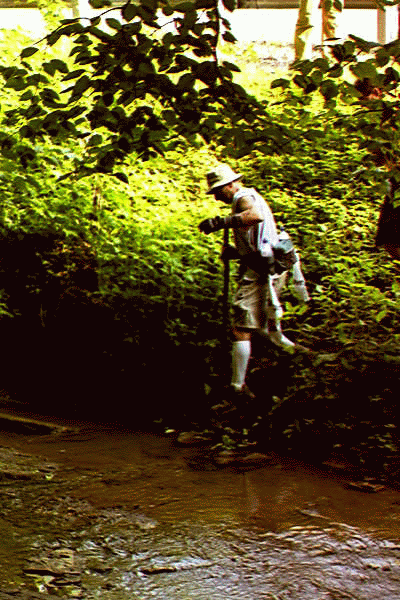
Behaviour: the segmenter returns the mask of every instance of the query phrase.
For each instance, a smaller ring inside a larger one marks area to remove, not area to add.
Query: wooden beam
[[[80,16],[79,4],[79,0],[71,0],[72,16],[74,18],[79,18]]]
[[[29,1],[23,0],[0,0],[0,8],[8,8],[12,9],[15,8],[36,8],[36,7],[35,3]]]
[[[250,8],[255,9],[299,9],[299,0],[238,0],[238,9],[248,9]],[[344,9],[377,9],[374,0],[344,0]]]
[[[24,8],[33,8],[33,9],[37,8],[37,3],[33,0],[0,0],[0,9],[5,8],[11,9]],[[66,7],[70,8],[73,4],[73,0],[64,0]]]
[[[15,9],[22,8],[34,8],[34,9],[38,7],[36,0],[0,0],[0,9],[3,8]],[[64,0],[66,7],[74,10],[78,5],[78,0]],[[116,7],[121,6],[121,7],[125,4],[124,0],[111,0],[111,5]]]
[[[385,9],[378,8],[377,11],[377,37],[378,43],[383,44],[387,43],[386,42],[386,13]]]

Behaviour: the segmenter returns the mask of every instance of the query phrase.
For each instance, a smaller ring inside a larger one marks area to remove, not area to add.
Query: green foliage
[[[331,453],[333,447],[378,471],[389,472],[399,446],[397,420],[393,418],[395,398],[399,392],[398,341],[399,290],[392,264],[373,248],[379,206],[385,193],[383,183],[388,176],[399,179],[398,94],[400,49],[398,40],[384,45],[368,42],[354,36],[342,44],[330,44],[329,58],[302,61],[294,65],[292,75],[273,81],[271,89],[282,90],[282,114],[286,120],[295,119],[304,132],[301,140],[297,140],[297,152],[294,161],[289,157],[281,158],[285,180],[282,184],[275,174],[268,174],[272,185],[290,192],[281,215],[294,223],[293,236],[297,237],[313,284],[313,314],[303,321],[300,341],[318,351],[319,355],[311,360],[294,360],[294,380],[271,413],[279,421],[279,411],[287,411],[281,423],[290,415],[291,424],[284,430],[292,447],[304,451],[304,439],[309,438],[311,454],[313,444]],[[290,327],[298,314],[288,302],[287,320]]]
[[[49,138],[64,139],[71,136],[81,140],[83,151],[75,169],[82,175],[94,172],[112,173],[115,165],[121,164],[134,152],[138,158],[147,159],[175,148],[185,140],[195,145],[201,137],[205,142],[224,143],[232,126],[241,127],[242,133],[235,136],[235,145],[240,147],[245,144],[254,122],[264,116],[261,105],[233,80],[233,74],[237,69],[232,63],[217,60],[217,45],[220,39],[231,42],[235,40],[229,32],[229,23],[219,15],[217,3],[201,2],[180,4],[173,7],[143,0],[140,4],[128,3],[122,7],[104,10],[103,15],[88,20],[66,19],[46,37],[44,50],[39,54],[40,45],[26,48],[20,53],[20,64],[1,66],[0,72],[7,87],[20,94],[21,104],[5,115],[4,126],[12,129],[23,142],[31,145],[33,154],[35,144]],[[65,39],[71,41],[69,56],[62,60],[51,50]],[[7,137],[8,154],[15,148],[17,141]],[[86,142],[93,139],[93,134],[101,136],[96,144]]]
[[[3,237],[14,231],[22,235],[38,234],[63,240],[63,244],[75,246],[78,240],[84,240],[98,261],[99,292],[103,298],[118,296],[125,298],[140,298],[144,293],[153,304],[171,305],[169,310],[180,313],[191,294],[193,299],[205,297],[215,298],[219,275],[213,258],[205,261],[213,272],[204,280],[204,251],[209,245],[197,231],[196,225],[204,213],[204,201],[188,201],[186,185],[201,193],[200,186],[184,173],[186,168],[193,168],[181,153],[169,155],[168,159],[149,160],[145,166],[132,163],[130,176],[131,188],[117,182],[124,177],[107,178],[100,175],[90,180],[58,181],[60,170],[71,168],[73,155],[61,148],[44,147],[37,150],[38,159],[35,169],[17,173],[11,161],[4,161],[0,178],[2,189],[2,200],[0,210],[0,226]],[[209,159],[200,151],[199,160],[203,172]],[[172,161],[174,165],[174,173],[166,176]]]
[[[87,24],[70,21],[48,36],[46,60],[35,47],[20,45],[21,62],[14,64],[10,54],[1,71],[6,84],[1,92],[2,101],[0,230],[5,247],[22,248],[30,267],[2,266],[7,276],[1,298],[2,323],[27,321],[61,339],[70,338],[69,355],[78,352],[69,328],[79,340],[94,340],[81,359],[83,365],[91,354],[101,383],[106,351],[116,380],[130,383],[146,368],[147,380],[160,380],[155,399],[167,381],[174,381],[177,406],[153,409],[176,430],[184,418],[210,422],[204,414],[222,377],[222,266],[218,257],[222,238],[199,235],[198,221],[224,210],[205,194],[204,175],[212,161],[224,158],[267,198],[278,221],[286,226],[300,250],[313,301],[308,309],[298,308],[289,288],[283,299],[286,310],[283,326],[288,335],[313,352],[283,356],[264,341],[252,364],[251,380],[263,402],[249,409],[240,423],[221,424],[222,444],[261,441],[282,450],[326,457],[334,450],[388,472],[398,444],[395,403],[399,390],[398,332],[400,292],[393,265],[373,246],[385,172],[379,172],[363,155],[377,145],[397,157],[397,50],[392,45],[366,49],[376,55],[362,64],[356,58],[364,43],[355,38],[332,49],[333,60],[323,58],[298,64],[292,77],[281,77],[267,90],[257,74],[257,101],[242,91],[243,73],[239,73],[228,55],[222,65],[217,57],[218,17],[215,6],[205,6],[206,20],[199,22],[192,7],[181,5],[170,32],[155,25],[155,7],[148,2],[138,5],[126,4],[119,19],[107,12],[105,27],[96,18]],[[362,103],[353,83],[356,76],[371,77],[384,86],[385,96]],[[106,329],[96,321],[88,336],[84,325],[97,310],[108,315],[107,343],[97,336]],[[72,39],[67,56],[58,50],[64,38]],[[9,273],[20,273],[14,282]],[[211,389],[208,401],[203,388]]]
[[[36,0],[36,5],[40,11],[41,14],[47,29],[50,31],[57,27],[59,23],[61,17],[66,8],[66,4],[64,0]]]
[[[285,226],[299,247],[312,298],[311,306],[304,312],[299,311],[289,289],[284,298],[286,312],[283,325],[287,335],[312,352],[294,355],[285,368],[281,358],[275,364],[275,369],[265,372],[268,382],[275,375],[282,380],[277,390],[268,383],[271,395],[271,412],[254,434],[256,439],[269,438],[274,447],[289,448],[312,459],[317,447],[322,457],[328,457],[333,451],[389,474],[398,447],[397,420],[394,416],[394,403],[400,388],[398,353],[399,335],[399,286],[395,279],[395,268],[384,254],[374,248],[377,217],[382,198],[379,181],[365,180],[359,166],[359,154],[356,145],[338,149],[335,136],[325,138],[324,154],[310,144],[308,153],[265,159],[261,154],[241,163],[241,170],[252,179],[258,189],[263,189],[278,220]],[[260,369],[256,361],[253,374],[253,390],[259,384]],[[261,378],[260,395],[266,382]]]
[[[283,88],[285,99],[301,117],[311,102],[315,102],[316,95],[323,99],[323,105],[317,119],[313,124],[325,135],[328,128],[335,128],[343,140],[345,135],[352,143],[356,143],[360,149],[366,149],[368,153],[374,155],[379,148],[382,152],[388,165],[396,166],[399,160],[399,150],[398,127],[400,120],[398,92],[400,77],[400,46],[399,39],[384,45],[368,42],[352,34],[343,44],[331,44],[327,46],[328,58],[300,61],[293,66],[294,73],[291,78],[279,79],[272,83],[272,88]]]
[[[198,0],[194,3],[164,4],[144,0],[138,4],[128,2],[120,7],[108,8],[101,14],[91,19],[65,19],[41,43],[22,49],[19,62],[0,65],[0,72],[7,88],[11,88],[20,101],[18,105],[4,115],[3,126],[14,134],[0,134],[0,152],[5,147],[6,157],[19,160],[18,144],[31,145],[30,154],[34,161],[36,143],[50,140],[80,139],[81,153],[74,166],[74,173],[81,175],[121,172],[128,156],[134,154],[139,159],[147,159],[190,144],[195,148],[205,141],[213,151],[241,158],[256,149],[268,155],[277,152],[296,151],[296,141],[305,135],[313,139],[319,135],[318,127],[306,130],[292,119],[282,118],[282,111],[271,109],[270,103],[274,98],[268,91],[268,80],[249,84],[232,61],[223,59],[227,47],[235,41],[228,21],[222,18],[216,0]],[[108,2],[97,2],[92,5],[99,8],[109,6]],[[229,11],[234,8],[229,1],[224,5]]]

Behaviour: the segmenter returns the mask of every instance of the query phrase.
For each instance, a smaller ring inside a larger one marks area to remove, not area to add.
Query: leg
[[[251,332],[248,330],[242,329],[238,327],[234,327],[233,329],[233,333],[235,337],[236,341],[251,341]]]
[[[279,300],[279,296],[286,283],[287,277],[287,273],[285,272],[277,278],[273,280],[270,277],[269,284],[269,290],[265,300],[266,304],[264,308],[266,316],[266,326],[261,330],[269,336],[269,339],[275,344],[285,349],[292,348],[296,345],[283,334],[280,321],[283,315],[283,311]]]
[[[259,323],[258,318],[259,308],[262,303],[261,290],[260,286],[257,281],[243,279],[240,283],[233,302],[234,312],[234,324],[233,331],[235,338],[232,351],[232,373],[231,386],[236,392],[240,392],[247,397],[254,398],[254,394],[248,389],[245,382],[249,363],[251,355],[251,332],[259,328]]]
[[[242,391],[245,385],[247,370],[251,355],[251,333],[247,330],[234,327],[233,332],[236,340],[233,342],[232,355],[232,371],[231,386],[238,392]]]

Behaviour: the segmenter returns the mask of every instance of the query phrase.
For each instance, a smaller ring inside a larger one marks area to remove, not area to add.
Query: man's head
[[[237,174],[226,164],[221,164],[207,174],[207,180],[209,188],[206,194],[213,194],[217,200],[223,200],[221,201],[231,200],[236,190],[241,185],[237,182],[242,176],[241,174]]]

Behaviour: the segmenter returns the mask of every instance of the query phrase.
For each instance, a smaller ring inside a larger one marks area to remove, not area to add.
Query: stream
[[[52,600],[56,598],[82,598],[86,600],[262,600],[400,600],[400,492],[386,487],[373,494],[350,488],[348,478],[334,470],[320,469],[286,458],[273,457],[263,466],[210,464],[202,448],[180,447],[171,437],[123,430],[120,426],[55,420],[51,417],[17,416],[12,426],[0,415],[0,600]]]

